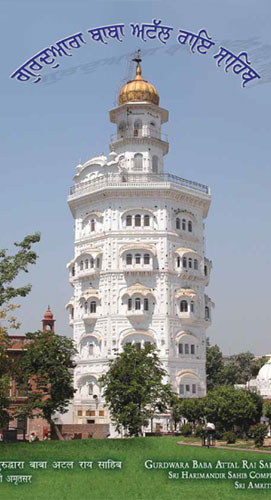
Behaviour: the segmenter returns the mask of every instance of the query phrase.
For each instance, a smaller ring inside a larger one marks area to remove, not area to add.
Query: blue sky
[[[2,46],[1,97],[1,136],[2,140],[1,169],[1,247],[11,247],[12,243],[37,230],[41,231],[42,239],[36,249],[39,255],[38,264],[19,282],[32,282],[32,293],[22,300],[19,315],[22,322],[21,333],[37,329],[48,302],[57,318],[57,332],[71,334],[64,306],[72,294],[65,265],[73,256],[73,220],[65,200],[77,163],[101,152],[107,153],[110,134],[116,132],[109,122],[108,111],[112,108],[122,81],[129,76],[128,54],[141,47],[143,58],[143,75],[158,88],[161,106],[169,109],[169,123],[163,127],[169,137],[170,151],[165,160],[165,171],[209,185],[212,190],[212,204],[206,224],[206,254],[213,262],[212,278],[207,292],[216,303],[209,335],[212,342],[217,342],[226,354],[249,350],[259,354],[271,352],[270,275],[270,130],[271,48],[270,29],[271,5],[269,1],[243,0],[212,1],[188,0],[163,3],[159,1],[110,1],[106,2],[72,1],[0,1],[1,19]],[[124,23],[126,27],[124,42],[110,40],[107,45],[91,41],[68,57],[59,59],[60,68],[47,71],[45,79],[38,84],[18,82],[8,76],[22,63],[40,50],[73,33],[115,23]],[[206,55],[192,54],[180,46],[176,51],[176,33],[179,28],[194,32],[204,28],[217,44],[222,45],[236,53],[246,50],[254,68],[262,75],[261,81],[242,88],[241,77],[217,67],[212,57],[215,52]],[[129,23],[149,21],[160,18],[163,23],[174,28],[174,33],[165,47],[157,40],[141,41],[130,35]]]

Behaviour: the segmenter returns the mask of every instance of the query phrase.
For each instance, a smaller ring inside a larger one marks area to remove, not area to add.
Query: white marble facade
[[[72,188],[68,200],[75,222],[75,248],[74,257],[68,265],[71,284],[74,290],[73,296],[67,305],[70,315],[70,322],[79,353],[75,373],[74,422],[83,423],[89,422],[102,423],[109,420],[101,393],[98,379],[107,370],[109,361],[127,342],[143,346],[145,342],[154,343],[159,351],[161,360],[168,373],[174,390],[182,397],[202,397],[206,391],[205,366],[206,330],[211,321],[211,311],[213,304],[205,291],[211,271],[211,262],[205,257],[204,244],[204,220],[207,216],[210,203],[210,191],[208,187],[164,173],[164,157],[168,151],[168,141],[161,131],[162,124],[168,120],[168,112],[143,94],[142,101],[131,99],[110,111],[110,121],[116,125],[116,133],[111,139],[109,156],[100,155],[77,167]]]

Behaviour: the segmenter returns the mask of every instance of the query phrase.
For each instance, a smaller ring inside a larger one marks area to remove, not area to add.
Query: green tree
[[[174,396],[171,403],[171,418],[174,424],[174,430],[176,431],[177,426],[180,422],[182,419],[182,412],[181,401],[177,395],[174,395]]]
[[[233,386],[236,384],[241,383],[240,380],[240,372],[238,367],[236,363],[235,362],[231,362],[225,365],[224,365],[223,369],[221,373],[221,385],[228,385]]]
[[[210,346],[209,338],[207,340],[206,355],[206,366],[207,386],[207,390],[213,390],[216,386],[221,384],[222,380],[223,370],[224,367],[223,362],[223,356],[218,345]]]
[[[210,391],[204,399],[204,412],[207,419],[215,424],[220,430],[233,430],[234,426],[240,427],[243,431],[247,431],[250,426],[259,422],[262,411],[262,398],[249,391],[241,389],[235,389],[229,386],[223,386]]]
[[[211,346],[208,338],[207,341],[206,360],[207,389],[211,390],[222,385],[234,386],[236,384],[244,384],[257,376],[259,370],[267,360],[266,356],[256,359],[253,354],[249,351],[231,356],[229,362],[225,363],[223,359],[223,355],[218,345]]]
[[[262,357],[255,359],[252,361],[251,372],[252,378],[256,378],[260,369],[261,369],[263,365],[267,362],[269,358],[266,356],[262,356]]]
[[[253,378],[257,376],[258,372],[265,362],[266,362],[267,358],[263,357],[256,359],[252,353],[248,351],[249,352],[240,353],[231,357],[231,362],[225,365],[222,374],[222,384],[227,385],[244,384]]]
[[[187,398],[185,399],[181,399],[180,402],[180,411],[182,415],[183,418],[187,419],[187,421],[191,423],[194,427],[196,423],[200,423],[204,416],[204,411],[203,400],[201,399],[197,399]]]
[[[267,435],[268,431],[268,427],[265,424],[261,423],[251,427],[249,430],[251,435],[254,439],[255,446],[258,447],[262,447],[264,443],[264,440]]]
[[[72,340],[64,336],[56,335],[50,331],[38,332],[25,334],[28,340],[27,347],[19,361],[18,368],[18,382],[27,387],[27,400],[18,409],[18,414],[30,417],[37,416],[44,417],[50,425],[54,425],[53,418],[54,412],[66,413],[69,402],[73,397],[74,393],[72,371],[75,366],[74,358],[76,351]]]
[[[35,263],[37,259],[37,254],[32,249],[32,244],[40,241],[40,233],[36,233],[32,235],[26,236],[22,242],[15,242],[14,245],[21,249],[14,255],[7,255],[7,250],[5,249],[0,250],[0,307],[7,303],[12,299],[19,296],[24,297],[30,292],[31,288],[30,284],[20,287],[15,287],[10,285],[21,271],[28,272],[28,266]]]
[[[264,417],[266,417],[268,419],[269,423],[270,426],[271,424],[271,402],[265,402],[264,404],[263,413]]]
[[[176,395],[172,401],[171,412],[171,417],[174,423],[175,431],[177,426],[177,425],[182,419],[186,419],[190,423],[191,423],[194,429],[196,424],[201,422],[204,417],[204,408],[203,399],[197,399],[187,398],[181,399]]]
[[[37,259],[37,255],[32,249],[32,245],[40,241],[40,234],[36,233],[32,235],[26,236],[22,242],[16,242],[15,246],[20,249],[13,255],[8,255],[6,249],[0,250],[0,427],[5,425],[8,419],[9,393],[10,376],[14,373],[14,368],[12,359],[8,355],[8,349],[10,345],[8,334],[10,328],[16,329],[20,326],[13,313],[18,306],[9,302],[16,297],[24,297],[31,291],[31,285],[27,285],[19,287],[12,286],[12,283],[21,271],[28,273],[28,266],[35,263]]]
[[[236,364],[238,371],[237,383],[242,384],[244,384],[252,378],[252,364],[254,360],[254,356],[255,355],[248,351],[246,352],[237,354],[237,355],[232,356],[233,362],[234,363]]]
[[[173,397],[170,384],[164,384],[163,379],[168,373],[163,369],[155,348],[150,343],[143,348],[138,350],[136,346],[128,345],[125,346],[123,352],[117,354],[114,360],[111,361],[108,372],[99,379],[104,389],[104,395],[117,431],[121,431],[122,427],[131,436],[137,436],[141,434],[143,427],[148,425],[149,420],[153,418],[155,414],[164,412],[169,407]]]

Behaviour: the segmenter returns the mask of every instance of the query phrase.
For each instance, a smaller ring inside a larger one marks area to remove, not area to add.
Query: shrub
[[[186,423],[182,425],[180,429],[182,435],[185,436],[190,436],[192,433],[192,425],[188,423]]]
[[[226,434],[225,432],[223,438],[226,440],[227,444],[234,444],[236,441],[236,437],[235,433],[231,431],[227,431]]]
[[[262,447],[264,442],[264,438],[266,437],[268,431],[268,427],[264,424],[257,424],[253,426],[251,426],[249,431],[254,440],[255,445],[258,447]]]
[[[201,437],[202,435],[203,427],[205,427],[201,424],[198,424],[195,429],[194,434],[197,437]]]
[[[215,434],[215,438],[218,440],[222,440],[225,433],[225,431],[218,426],[217,428],[216,426]]]

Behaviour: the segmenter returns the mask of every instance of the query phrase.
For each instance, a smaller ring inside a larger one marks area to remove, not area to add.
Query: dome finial
[[[131,60],[137,63],[136,70],[136,75],[133,80],[127,82],[121,89],[119,93],[118,100],[118,104],[121,105],[125,104],[128,102],[145,102],[154,104],[159,106],[159,95],[155,87],[142,77],[140,64],[142,60],[140,56],[140,50],[141,49],[137,50],[136,57]]]
[[[140,49],[137,50],[136,58],[133,59],[133,61],[137,63],[136,72],[136,76],[137,76],[141,77],[142,73],[141,71],[141,67],[140,62],[143,60],[140,57]]]

